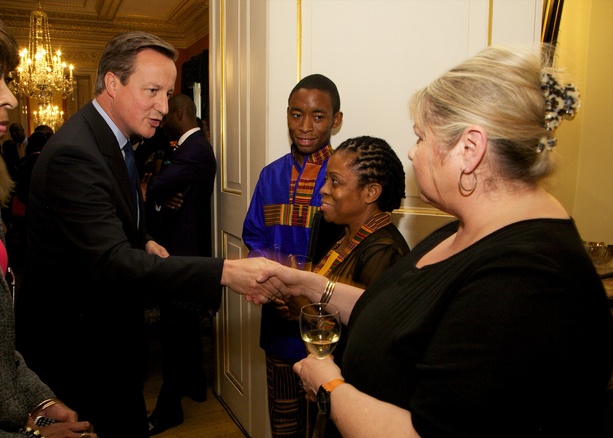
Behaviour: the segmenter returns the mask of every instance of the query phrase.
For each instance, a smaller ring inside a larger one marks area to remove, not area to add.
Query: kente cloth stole
[[[331,145],[326,146],[306,157],[304,168],[301,175],[297,168],[293,165],[290,184],[289,200],[287,204],[270,204],[264,206],[264,217],[266,226],[283,225],[308,228],[312,226],[314,215],[319,210],[319,206],[315,206],[309,205],[312,199],[318,175],[321,169],[322,164],[330,157],[333,151]]]
[[[371,234],[377,230],[391,223],[391,212],[382,212],[373,216],[366,221],[352,238],[350,242],[344,250],[340,253],[336,251],[344,239],[342,237],[327,254],[322,259],[315,268],[314,272],[329,278],[330,273],[365,239]]]

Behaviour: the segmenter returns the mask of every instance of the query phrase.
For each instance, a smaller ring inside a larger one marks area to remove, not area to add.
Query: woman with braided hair
[[[317,213],[314,223],[325,222],[343,226],[344,231],[337,242],[321,242],[315,229],[311,239],[310,252],[316,264],[313,271],[334,281],[364,288],[402,257],[410,252],[408,244],[391,220],[391,212],[400,206],[405,194],[405,173],[401,162],[395,152],[385,140],[368,136],[362,136],[345,140],[334,152],[329,160],[325,178],[325,183],[320,192],[322,198],[321,211]],[[301,307],[309,303],[305,297],[297,297],[278,303],[279,312],[288,311],[288,316],[298,320]],[[335,349],[334,359],[340,364],[343,347],[343,337]],[[317,255],[321,247],[329,248],[320,259]]]
[[[321,210],[325,221],[346,226],[344,236],[335,244],[319,262],[314,270],[320,274],[344,283],[362,287],[366,286],[399,258],[409,252],[409,248],[403,236],[391,221],[391,212],[400,207],[402,200],[405,196],[405,175],[402,164],[392,148],[383,139],[366,136],[346,140],[335,151],[329,161],[326,176],[326,183],[320,191],[322,197]]]
[[[395,152],[385,140],[368,136],[362,136],[348,139],[339,145],[328,160],[325,176],[325,182],[319,192],[321,196],[321,210],[315,214],[309,248],[309,254],[315,262],[313,271],[336,282],[365,287],[403,256],[410,252],[408,244],[391,220],[391,212],[400,206],[405,194],[405,173],[401,162]],[[310,303],[305,297],[293,297],[285,301],[277,300],[276,305],[280,315],[298,321],[301,307]],[[334,350],[335,361],[340,364],[344,347],[344,336]],[[310,413],[316,412],[317,408],[309,409]]]
[[[319,302],[322,292],[339,307],[343,322],[349,325],[341,368],[330,358],[319,360],[312,355],[295,364],[294,370],[300,377],[308,398],[317,399],[321,410],[333,421],[343,437],[600,437],[603,433],[606,392],[613,364],[613,322],[604,288],[583,246],[574,222],[561,203],[546,191],[544,181],[554,170],[555,131],[562,119],[572,119],[580,105],[576,87],[563,84],[559,70],[535,51],[498,47],[487,48],[442,75],[413,96],[409,105],[417,141],[409,152],[422,200],[458,218],[429,235],[364,290],[338,282],[330,295],[329,281],[317,275],[284,267],[265,269],[258,280],[267,282],[269,289]]]
[[[362,136],[345,140],[334,152],[329,161],[325,178],[325,183],[320,192],[322,198],[321,211],[317,213],[314,223],[320,222],[322,217],[326,222],[344,226],[344,231],[337,242],[319,242],[316,234],[312,236],[310,254],[314,257],[315,265],[313,271],[333,280],[363,288],[399,259],[410,251],[405,239],[391,221],[391,212],[400,206],[405,194],[405,173],[401,162],[389,144],[383,139],[367,136]],[[303,297],[291,299],[291,315],[297,319],[302,305],[309,303]],[[329,248],[321,258],[314,254],[322,251],[313,246]]]

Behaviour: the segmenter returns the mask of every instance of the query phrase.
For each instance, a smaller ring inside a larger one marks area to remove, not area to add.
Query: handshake
[[[307,295],[312,291],[319,290],[323,291],[327,280],[323,276],[306,271],[302,271],[288,267],[263,257],[257,257],[233,260],[225,260],[220,285],[228,287],[238,294],[244,295],[246,300],[258,304],[264,304],[275,301],[281,308],[288,303],[292,297]],[[290,311],[288,307],[286,317],[290,317]]]

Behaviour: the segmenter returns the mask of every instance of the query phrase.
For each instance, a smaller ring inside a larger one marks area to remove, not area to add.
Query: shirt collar
[[[324,146],[311,154],[305,157],[304,163],[310,163],[320,165],[324,163],[332,154],[334,150],[329,141],[326,146]],[[293,154],[297,148],[293,142],[291,148]]]
[[[93,99],[93,104],[96,109],[110,127],[118,142],[120,150],[122,150],[124,146],[129,140],[121,131],[115,124],[97,101],[96,99]]]
[[[179,139],[177,143],[177,146],[180,146],[192,133],[196,132],[201,129],[198,127],[194,127],[196,128],[193,128],[184,133]]]

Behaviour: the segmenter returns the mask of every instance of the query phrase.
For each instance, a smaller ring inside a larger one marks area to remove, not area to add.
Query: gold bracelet
[[[333,280],[328,280],[325,287],[324,292],[320,300],[321,303],[328,303],[330,300],[335,288],[336,282],[332,281]]]
[[[40,403],[30,412],[30,416],[32,417],[36,417],[38,413],[48,408],[53,405],[60,403],[62,401],[55,397],[53,397],[48,399],[44,400]]]

